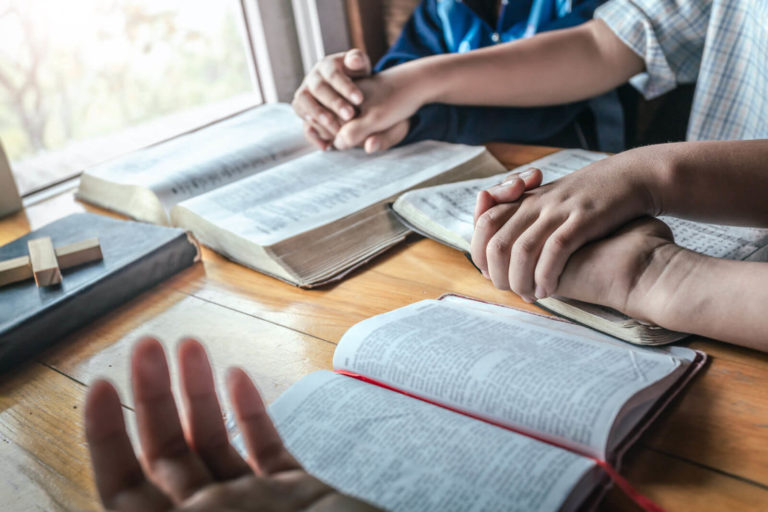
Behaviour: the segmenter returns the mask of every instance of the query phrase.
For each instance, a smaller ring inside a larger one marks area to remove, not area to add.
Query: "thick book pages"
[[[106,163],[83,173],[77,197],[143,221],[180,226],[191,231],[205,244],[237,262],[301,287],[319,286],[338,279],[404,239],[409,232],[389,210],[385,204],[411,188],[498,174],[505,168],[483,148],[427,141],[369,156],[361,150],[314,152],[304,138],[301,121],[286,104],[261,106],[225,120]]]
[[[173,223],[194,232],[203,244],[242,264],[300,286],[311,287],[336,279],[402,240],[409,232],[390,211],[388,203],[404,191],[417,187],[495,174],[504,167],[483,148],[432,141],[424,141],[371,156],[358,149],[342,152],[314,152],[276,167],[181,203],[172,210]]]
[[[507,510],[546,511],[579,509],[589,497],[597,500],[606,482],[601,467],[619,464],[621,455],[701,366],[706,355],[681,347],[652,349],[628,345],[575,324],[451,295],[443,300],[426,300],[358,323],[344,335],[334,354],[334,372],[314,372],[293,386],[272,405],[270,412],[286,445],[307,470],[339,489],[389,510]]]
[[[38,288],[32,279],[0,288],[0,374],[22,361],[35,355],[63,336],[80,327],[199,260],[198,246],[183,230],[114,219],[92,214],[84,213],[68,216],[45,226],[0,248],[0,261],[16,258],[28,255],[27,241],[42,237],[50,237],[55,247],[95,237],[99,239],[103,255],[102,261],[62,270],[62,285]]]
[[[473,228],[473,212],[478,192],[498,184],[508,173],[504,173],[497,176],[432,187],[409,192],[399,197],[392,207],[398,216],[415,231],[464,252],[469,252]],[[768,230],[700,223],[671,217],[659,217],[672,228],[676,244],[710,256],[744,260],[768,261]],[[632,343],[655,345],[670,343],[683,338],[687,334],[674,332],[638,321],[609,308],[564,298],[552,297],[537,301],[539,305],[548,310]],[[608,156],[601,153],[578,150],[564,150],[522,166],[512,171],[520,171],[532,167],[541,168],[544,178],[543,183],[547,183]]]
[[[23,206],[15,180],[11,170],[10,164],[0,140],[0,218],[1,218],[21,210]]]
[[[276,104],[258,107],[160,143],[109,161],[82,173],[77,196],[81,199],[137,219],[158,224],[169,224],[168,211],[180,202],[254,174],[313,150],[303,135],[301,120],[293,112],[289,105]]]

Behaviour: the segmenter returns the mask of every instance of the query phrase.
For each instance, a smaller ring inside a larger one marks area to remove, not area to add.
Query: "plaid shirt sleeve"
[[[696,81],[700,67],[712,4],[711,0],[612,0],[595,10],[595,18],[602,19],[619,38],[645,61],[646,71],[629,80],[648,100],[671,90],[681,83],[692,83]]]

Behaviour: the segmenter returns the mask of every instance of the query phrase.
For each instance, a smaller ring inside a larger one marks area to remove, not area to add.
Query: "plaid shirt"
[[[645,61],[646,71],[632,78],[631,83],[649,99],[667,92],[680,83],[697,83],[688,128],[687,140],[723,140],[768,138],[768,0],[612,0],[596,10],[595,17],[603,20],[617,36]]]

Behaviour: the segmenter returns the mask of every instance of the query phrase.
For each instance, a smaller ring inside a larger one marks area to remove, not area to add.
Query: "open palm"
[[[104,506],[112,510],[145,512],[173,510],[374,510],[368,504],[342,494],[307,473],[285,448],[265,409],[264,404],[255,386],[241,369],[232,369],[227,376],[227,385],[238,424],[246,444],[248,460],[241,458],[229,441],[215,389],[212,372],[203,347],[195,340],[184,340],[179,346],[179,363],[184,414],[182,425],[171,389],[169,371],[163,348],[157,340],[146,337],[138,343],[133,352],[131,374],[142,457],[141,464],[137,458],[125,428],[119,396],[111,384],[103,380],[96,381],[89,390],[85,408],[86,432],[97,486]]]

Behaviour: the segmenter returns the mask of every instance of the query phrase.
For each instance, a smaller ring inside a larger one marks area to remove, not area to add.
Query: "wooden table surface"
[[[344,332],[359,320],[450,291],[537,311],[511,293],[495,290],[470,264],[462,254],[431,241],[414,237],[338,284],[318,290],[302,290],[247,269],[205,250],[202,264],[195,265],[60,341],[55,347],[0,380],[0,511],[99,509],[83,432],[82,406],[88,384],[96,377],[107,377],[115,383],[122,397],[127,419],[134,421],[128,379],[128,359],[134,341],[144,334],[154,334],[171,350],[182,336],[192,335],[205,342],[220,384],[227,367],[241,365],[252,375],[269,402],[306,374],[319,369],[330,369],[334,347]],[[709,340],[693,339],[684,344],[708,352],[711,362],[626,456],[622,472],[635,487],[668,510],[768,510],[768,355]],[[27,207],[23,212],[0,221],[0,245],[67,214],[86,210],[106,213],[76,201],[71,190]],[[519,166],[554,150],[547,148],[501,144],[489,147],[509,167]],[[614,488],[600,507],[604,510],[635,510],[634,505]]]

